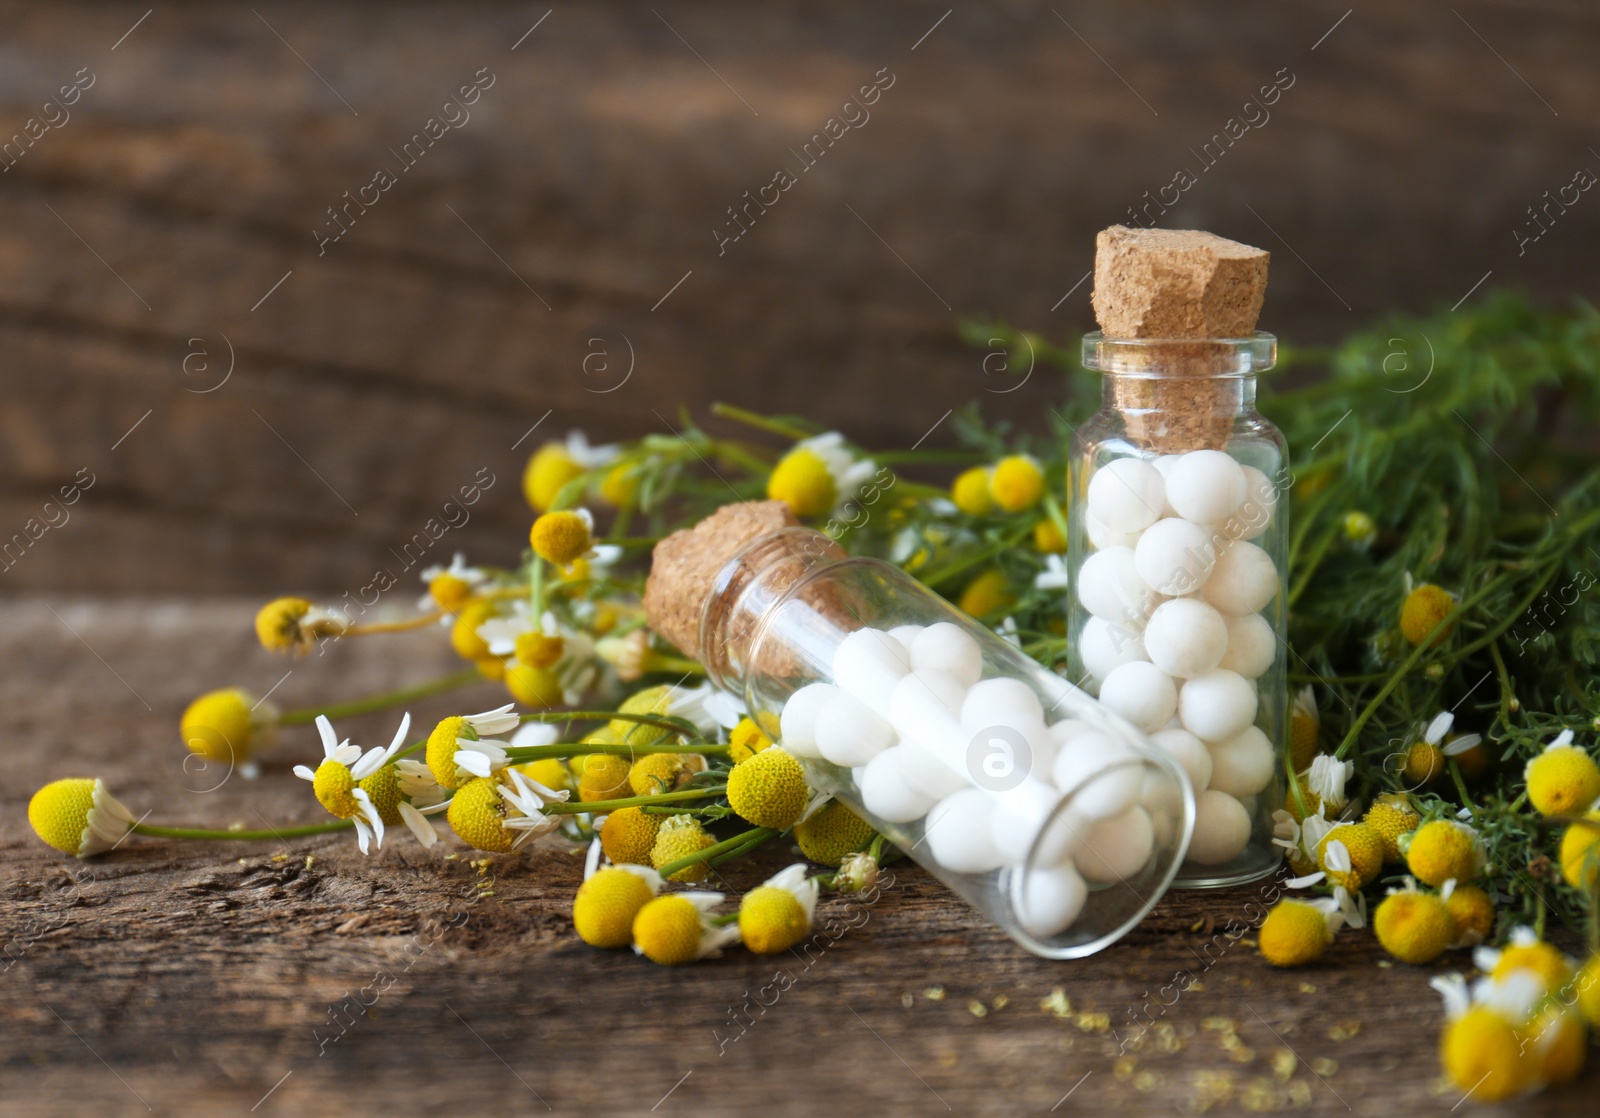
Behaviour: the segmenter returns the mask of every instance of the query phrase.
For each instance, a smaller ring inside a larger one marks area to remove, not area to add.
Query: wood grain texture
[[[493,895],[481,897],[471,854],[450,839],[430,854],[398,834],[377,857],[363,858],[348,835],[227,847],[134,838],[110,856],[79,864],[36,842],[24,818],[31,790],[57,776],[100,773],[132,809],[162,823],[260,826],[314,821],[322,814],[289,766],[318,753],[312,728],[287,730],[255,782],[182,772],[175,726],[181,707],[199,689],[232,681],[264,691],[293,667],[273,697],[288,707],[421,681],[452,667],[428,634],[337,647],[320,662],[268,658],[248,635],[251,602],[53,600],[0,605],[0,963],[0,1108],[9,1115],[284,1115],[542,1113],[849,1114],[1187,1113],[1208,1099],[1215,1114],[1265,1106],[1324,1114],[1447,1114],[1459,1097],[1434,1082],[1438,1001],[1425,981],[1447,967],[1383,967],[1371,936],[1342,933],[1321,966],[1285,974],[1262,964],[1246,931],[1257,889],[1173,894],[1121,943],[1090,959],[1052,964],[1026,954],[912,865],[897,865],[894,885],[869,907],[825,899],[818,925],[837,920],[825,950],[768,960],[734,950],[722,959],[676,969],[582,946],[568,923],[582,858],[554,840],[487,865]],[[1594,1068],[1579,1083],[1526,1104],[1527,1114],[1589,1114]],[[718,883],[733,895],[756,884],[790,856],[781,848]],[[498,701],[488,687],[415,708],[421,720]],[[339,725],[359,739],[388,737],[387,715]],[[1066,1019],[1039,1008],[1058,986],[1074,1008]],[[1141,1047],[1121,1047],[1135,1020],[1154,1024]],[[350,996],[371,1004],[361,1013],[339,1008]]]
[[[1327,340],[1382,310],[1453,304],[1486,273],[1550,299],[1595,294],[1588,250],[1600,228],[1600,205],[1585,195],[1520,255],[1512,231],[1581,167],[1600,168],[1587,127],[1600,98],[1591,49],[1600,17],[1582,3],[1395,4],[1343,15],[1337,3],[1206,5],[1166,1],[1144,5],[1014,3],[952,11],[928,4],[576,5],[545,11],[507,4],[277,4],[258,9],[187,5],[159,8],[74,3],[0,8],[0,141],[23,134],[58,88],[85,70],[95,83],[0,165],[0,539],[20,530],[80,468],[98,480],[67,526],[48,533],[0,578],[0,590],[347,590],[483,465],[504,481],[456,543],[492,561],[512,558],[526,518],[511,481],[533,444],[575,426],[606,437],[659,432],[719,397],[767,411],[804,411],[878,448],[906,447],[968,398],[1035,431],[1062,385],[1042,370],[1010,394],[954,336],[958,315],[989,312],[1061,338],[1087,323],[1092,236],[1189,168],[1198,178],[1160,222],[1212,229],[1274,252],[1264,326],[1296,342]],[[403,148],[480,72],[495,79],[459,121],[401,172]],[[1208,171],[1198,160],[1252,94],[1280,74],[1289,85]],[[384,168],[397,177],[322,255],[313,232]],[[818,159],[803,151],[880,70],[894,79]],[[722,252],[715,232],[784,168],[797,179]]]

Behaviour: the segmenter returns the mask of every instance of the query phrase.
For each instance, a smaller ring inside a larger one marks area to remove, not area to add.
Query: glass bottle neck
[[[1196,377],[1181,374],[1137,373],[1106,373],[1102,379],[1102,406],[1122,411],[1145,411],[1182,410],[1190,413],[1229,417],[1254,412],[1256,403],[1257,381],[1255,376]]]

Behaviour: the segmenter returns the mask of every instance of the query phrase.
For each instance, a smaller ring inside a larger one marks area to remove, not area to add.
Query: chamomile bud
[[[129,833],[136,822],[136,817],[112,795],[102,780],[95,778],[68,778],[55,781],[38,790],[29,801],[28,818],[38,837],[48,845],[64,853],[84,858],[111,850]]]
[[[1584,810],[1600,798],[1600,766],[1585,752],[1572,744],[1573,733],[1565,730],[1541,752],[1527,763],[1524,773],[1529,801],[1542,815],[1562,815]]]
[[[952,484],[950,492],[951,500],[963,514],[973,517],[987,516],[993,510],[993,499],[990,492],[990,471],[988,467],[975,466],[959,474]]]
[[[575,929],[584,942],[599,948],[621,948],[633,943],[633,925],[638,914],[660,891],[661,877],[650,867],[633,864],[620,864],[600,869],[581,885],[574,900],[572,916]]]
[[[1344,920],[1332,898],[1321,898],[1315,901],[1304,901],[1286,898],[1279,901],[1268,914],[1258,932],[1258,946],[1263,957],[1274,966],[1289,968],[1308,965],[1320,959]]]
[[[225,762],[243,765],[249,761],[258,747],[268,742],[276,728],[276,709],[237,687],[207,692],[191,702],[180,719],[180,736],[190,752],[209,761]]]
[[[1016,455],[1001,459],[995,466],[989,478],[990,495],[1001,510],[1013,513],[1030,508],[1040,500],[1044,491],[1044,474],[1037,461],[1028,456]]]
[[[554,667],[561,658],[565,650],[565,639],[558,635],[550,635],[540,631],[531,630],[517,635],[514,646],[514,656],[517,661],[535,669],[544,670]]]
[[[348,629],[348,624],[343,618],[314,605],[307,599],[295,597],[283,597],[269,602],[258,611],[255,620],[255,627],[259,643],[269,651],[303,655],[309,652],[320,638],[340,635]]]
[[[547,512],[536,519],[530,532],[530,542],[536,554],[547,562],[565,568],[591,550],[593,518],[585,508],[574,511]]]
[[[657,869],[713,846],[716,840],[705,831],[697,819],[687,814],[678,814],[666,818],[661,824],[650,853],[650,864]],[[709,867],[702,861],[690,865],[670,875],[669,880],[685,882],[702,880],[709,872]]]
[[[797,759],[785,749],[775,746],[759,753],[735,766],[729,774],[726,792],[730,806],[742,817],[756,826],[787,830],[799,820],[807,805],[810,795],[803,769]]]
[[[846,805],[836,800],[830,800],[808,817],[793,825],[793,835],[805,856],[812,861],[822,865],[841,867],[849,856],[864,849],[875,835],[875,829]]]
[[[818,895],[818,883],[808,876],[805,864],[796,864],[787,868],[744,896],[739,909],[739,931],[747,948],[757,954],[776,954],[786,951],[806,937],[810,930]]]
[[[600,839],[605,856],[614,863],[648,865],[664,816],[644,812],[640,807],[625,807],[609,813],[600,829]]]
[[[730,757],[736,764],[744,762],[772,745],[772,739],[750,717],[743,717],[730,733]]]
[[[628,797],[631,793],[629,778],[632,767],[627,758],[609,754],[587,754],[574,759],[573,767],[578,776],[579,799],[584,802],[595,802]]]
[[[1447,882],[1441,893],[1457,929],[1457,937],[1451,944],[1451,948],[1475,946],[1482,943],[1494,929],[1496,914],[1493,901],[1483,889],[1473,885]]]
[[[657,897],[644,905],[635,917],[632,929],[634,951],[661,965],[680,965],[720,953],[721,947],[739,940],[738,925],[715,926],[710,913],[724,899],[721,893],[688,891]]]
[[[1430,963],[1444,952],[1457,937],[1457,928],[1446,904],[1438,895],[1418,891],[1411,881],[1407,888],[1393,891],[1379,905],[1372,918],[1373,930],[1383,948],[1400,961],[1415,965]]]
[[[838,496],[835,481],[824,458],[814,449],[801,443],[776,464],[768,480],[767,495],[769,499],[785,501],[799,518],[812,518],[824,515],[832,509]]]
[[[1369,548],[1376,537],[1377,527],[1372,517],[1366,512],[1355,510],[1347,513],[1342,520],[1341,527],[1346,540],[1358,551],[1363,551]]]
[[[539,448],[530,458],[524,470],[523,481],[524,494],[530,506],[537,512],[544,512],[553,506],[566,486],[587,471],[573,456],[564,442],[550,442]]]
[[[634,796],[658,795],[675,789],[695,772],[703,770],[704,760],[697,755],[658,753],[642,757],[632,765],[629,775],[629,784]]]
[[[672,704],[674,689],[669,685],[658,685],[637,691],[618,706],[618,713],[636,715],[665,715]],[[615,719],[608,724],[618,743],[638,747],[653,745],[667,737],[670,731],[662,727],[620,719]]]
[[[836,888],[843,894],[857,894],[869,891],[877,884],[879,873],[879,864],[877,859],[865,851],[860,851],[846,857],[841,863],[835,878]]]
[[[564,690],[557,674],[553,670],[539,668],[513,660],[507,664],[503,679],[508,693],[516,702],[534,710],[547,710],[561,705],[564,698]]]
[[[1470,826],[1455,820],[1441,819],[1426,823],[1408,836],[1402,836],[1400,846],[1411,874],[1423,883],[1438,888],[1453,878],[1459,883],[1470,882],[1478,876],[1486,862],[1486,854],[1477,833]]]
[[[1439,586],[1424,582],[1410,590],[1402,604],[1400,619],[1401,632],[1411,645],[1416,646],[1428,639],[1430,633],[1453,613],[1456,607],[1455,597]],[[1445,642],[1454,627],[1453,622],[1445,626],[1432,642],[1435,647]]]

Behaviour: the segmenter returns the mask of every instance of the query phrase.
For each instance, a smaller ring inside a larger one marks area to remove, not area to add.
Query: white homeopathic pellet
[[[1060,792],[1044,781],[1028,779],[1017,786],[995,794],[995,809],[991,821],[993,843],[1009,864],[1021,864],[1026,860],[1061,798]],[[1039,866],[1060,864],[1071,856],[1074,844],[1070,830],[1053,827],[1035,853],[1034,864]]]
[[[1225,615],[1228,634],[1227,651],[1218,666],[1236,672],[1248,679],[1255,679],[1264,674],[1276,658],[1277,638],[1269,622],[1258,613],[1234,615]]]
[[[936,721],[959,719],[967,689],[953,676],[943,671],[925,670],[913,672],[902,678],[894,689],[889,706],[889,721],[902,736],[931,736],[930,728]]]
[[[910,659],[901,643],[881,630],[868,627],[851,632],[841,640],[833,655],[832,674],[835,684],[881,714],[887,714],[889,702],[895,686],[910,670]]]
[[[1025,734],[1043,724],[1043,708],[1037,694],[1025,683],[1009,677],[998,677],[977,682],[967,691],[960,713],[960,722],[965,731],[974,732],[1000,726],[1011,727]]]
[[[945,672],[959,680],[963,686],[970,686],[980,679],[983,669],[982,652],[976,640],[958,625],[951,622],[938,622],[921,630],[911,645],[911,668],[917,671],[935,670]]]
[[[1141,629],[1155,603],[1156,598],[1141,578],[1133,549],[1119,546],[1107,548],[1093,553],[1081,564],[1076,588],[1079,601],[1090,614],[1134,630]]]
[[[888,635],[897,640],[905,650],[909,663],[910,661],[911,647],[916,637],[924,630],[925,626],[913,624],[907,624],[894,627],[888,630]]]
[[[1277,488],[1264,472],[1252,466],[1244,466],[1243,470],[1246,477],[1246,496],[1240,507],[1223,525],[1224,534],[1230,539],[1243,540],[1253,540],[1265,533],[1271,523],[1278,499]]]
[[[1219,665],[1228,647],[1228,628],[1222,614],[1205,602],[1188,598],[1174,598],[1159,605],[1152,613],[1144,634],[1144,649],[1149,660],[1169,675],[1186,678],[1208,672]]]
[[[1247,478],[1243,467],[1225,452],[1203,448],[1183,454],[1166,472],[1166,495],[1168,503],[1177,516],[1199,524],[1213,525],[1226,520],[1239,509],[1246,496]]]
[[[1167,724],[1177,707],[1178,693],[1172,678],[1149,662],[1130,662],[1114,669],[1101,684],[1100,700],[1103,705],[1126,718],[1145,733],[1154,732]]]
[[[957,792],[936,804],[926,817],[924,839],[932,855],[941,866],[958,873],[981,874],[997,868],[1005,861],[992,840],[992,819],[995,798],[988,792],[973,787]]]
[[[1150,816],[1142,807],[1135,805],[1119,815],[1092,823],[1084,834],[1075,852],[1076,867],[1086,880],[1103,883],[1125,881],[1137,875],[1149,861],[1154,845],[1154,829]]]
[[[1275,754],[1271,743],[1263,731],[1254,726],[1250,726],[1236,736],[1213,744],[1210,749],[1213,765],[1210,787],[1241,799],[1261,792],[1271,781],[1275,768]]]
[[[930,804],[971,785],[964,773],[964,758],[953,758],[954,765],[921,741],[906,740],[894,748],[898,758],[901,777],[910,788],[929,797]]]
[[[1038,939],[1049,939],[1067,930],[1077,918],[1086,900],[1088,891],[1083,878],[1071,864],[1045,869],[1037,869],[1017,874],[1013,878],[1013,905],[1020,925],[1025,932]]]
[[[1079,651],[1084,668],[1097,680],[1103,680],[1111,671],[1125,663],[1149,659],[1141,635],[1130,631],[1126,624],[1097,617],[1089,617],[1079,638]]]
[[[1217,561],[1213,530],[1180,518],[1173,517],[1160,520],[1146,529],[1133,549],[1136,569],[1143,582],[1152,590],[1163,595],[1179,596],[1192,593],[1207,582]]]
[[[1181,728],[1165,728],[1157,731],[1150,735],[1152,742],[1166,752],[1184,769],[1196,793],[1203,791],[1210,785],[1213,763],[1210,751],[1200,739],[1188,731]]]
[[[851,767],[863,765],[894,742],[895,732],[891,725],[854,696],[847,693],[839,693],[830,698],[817,717],[816,726],[817,748],[823,758],[836,765]]]
[[[937,798],[907,781],[903,772],[905,746],[894,746],[879,753],[864,766],[855,769],[854,773],[863,804],[869,812],[890,823],[906,823],[920,818],[929,812]]]
[[[1062,794],[1072,794],[1071,809],[1077,817],[1096,819],[1110,817],[1126,810],[1139,796],[1144,780],[1143,766],[1137,764],[1138,756],[1126,744],[1099,733],[1082,734],[1060,749],[1052,765],[1051,779]]]
[[[1101,522],[1114,531],[1136,531],[1146,528],[1161,516],[1165,500],[1164,483],[1160,472],[1149,462],[1135,458],[1124,458],[1112,461],[1100,467],[1090,480],[1087,492],[1088,508]]]
[[[1111,529],[1102,522],[1091,511],[1085,510],[1083,514],[1086,534],[1093,548],[1100,549],[1115,546],[1124,546],[1131,547],[1137,540],[1139,531],[1120,531]]]
[[[1278,572],[1270,555],[1256,544],[1241,540],[1226,545],[1217,557],[1209,577],[1201,588],[1201,596],[1224,613],[1243,614],[1260,612],[1276,595],[1279,588]]]
[[[831,684],[818,682],[805,685],[797,690],[784,705],[780,714],[780,738],[784,747],[797,756],[815,758],[820,757],[816,740],[816,722],[823,708],[833,696],[841,694],[840,690]]]
[[[1234,797],[1214,789],[1209,789],[1196,796],[1195,824],[1187,855],[1189,861],[1203,865],[1216,865],[1227,862],[1242,852],[1249,841],[1251,829],[1250,817],[1244,806]]]
[[[1257,692],[1252,683],[1236,673],[1225,669],[1216,669],[1210,672],[1189,678],[1185,681],[1178,703],[1179,715],[1183,727],[1209,743],[1230,739],[1241,733],[1255,721],[1258,704]]]

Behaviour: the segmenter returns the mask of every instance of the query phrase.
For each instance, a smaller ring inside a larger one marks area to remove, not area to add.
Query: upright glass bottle
[[[1280,432],[1255,410],[1256,375],[1275,364],[1276,338],[1263,332],[1241,339],[1114,339],[1091,332],[1083,341],[1083,365],[1104,375],[1102,408],[1076,432],[1071,453],[1070,566],[1073,591],[1069,631],[1075,677],[1164,748],[1189,759],[1196,792],[1196,827],[1177,885],[1221,886],[1270,875],[1282,854],[1272,843],[1272,812],[1283,804],[1287,762],[1286,607],[1286,446]]]
[[[810,529],[786,528],[755,538],[722,565],[704,602],[698,644],[712,682],[744,697],[751,715],[803,763],[811,786],[834,795],[1028,949],[1047,958],[1071,958],[1098,951],[1136,924],[1164,893],[1181,863],[1194,821],[1194,795],[1182,765],[1077,687],[1032,660],[891,564],[847,555],[828,537]]]

